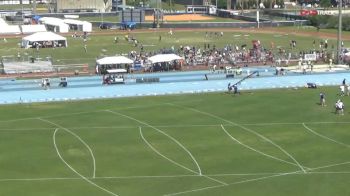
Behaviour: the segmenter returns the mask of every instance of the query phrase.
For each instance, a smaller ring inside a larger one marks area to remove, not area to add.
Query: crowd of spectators
[[[328,63],[334,59],[335,59],[334,45],[329,46],[328,41],[324,40],[318,43],[314,40],[310,42],[310,50],[301,51],[297,49],[298,46],[296,40],[290,40],[289,48],[275,47],[275,45],[272,41],[269,45],[264,45],[258,40],[253,40],[241,45],[227,44],[223,47],[219,47],[211,42],[205,43],[200,46],[188,45],[172,46],[152,51],[144,50],[147,45],[143,45],[135,36],[129,34],[125,36],[125,40],[134,46],[135,50],[128,52],[128,57],[137,62],[143,67],[148,67],[147,71],[164,71],[176,69],[181,69],[182,66],[195,66],[200,65],[210,67],[214,66],[221,68],[228,66],[260,65],[282,66],[294,64],[295,66],[302,58],[303,60],[305,54],[313,54],[317,57],[315,63]],[[174,53],[184,58],[184,60],[180,62],[175,62],[150,65],[146,58],[158,54],[167,54],[169,53]],[[219,39],[223,36],[224,32],[205,32],[204,36],[208,39]],[[170,36],[174,36],[171,29],[168,34]],[[115,42],[119,42],[119,38],[115,37]],[[162,41],[160,36],[159,42]]]

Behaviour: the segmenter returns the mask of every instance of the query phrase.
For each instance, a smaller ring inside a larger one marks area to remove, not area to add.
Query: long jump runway
[[[41,79],[23,80],[18,80],[6,78],[0,80],[0,104],[10,104],[39,102],[64,101],[110,98],[145,96],[151,96],[175,94],[214,92],[227,91],[228,83],[234,84],[248,74],[254,71],[259,71],[259,76],[256,75],[250,78],[245,80],[238,86],[240,90],[270,89],[277,88],[298,88],[305,87],[308,82],[315,83],[319,86],[341,85],[343,79],[350,80],[350,72],[333,72],[306,74],[306,75],[290,73],[282,76],[278,76],[274,75],[275,71],[273,68],[255,68],[251,67],[243,70],[243,74],[232,78],[226,78],[225,73],[212,73],[208,71],[174,72],[170,72],[143,74],[126,75],[125,84],[107,85],[102,85],[102,76],[94,76],[74,77],[68,78],[68,87],[63,88],[58,86],[59,82],[59,78],[55,78],[51,79],[51,88],[45,91],[41,86]],[[139,81],[146,78],[158,78],[160,82],[152,83],[136,83],[136,78]]]

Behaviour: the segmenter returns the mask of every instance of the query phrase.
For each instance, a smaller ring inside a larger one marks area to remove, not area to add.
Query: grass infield
[[[53,60],[53,65],[89,64],[91,70],[94,70],[96,58],[107,55],[126,54],[131,51],[140,51],[141,43],[144,47],[144,51],[149,52],[158,51],[164,48],[171,48],[173,45],[176,50],[181,46],[196,46],[196,48],[204,48],[204,44],[209,44],[211,48],[215,45],[218,48],[222,48],[229,44],[240,47],[245,44],[250,48],[252,47],[252,40],[260,40],[264,48],[268,49],[272,49],[275,54],[279,55],[279,48],[285,49],[287,53],[290,52],[293,54],[298,55],[300,51],[304,51],[308,52],[315,49],[319,51],[319,43],[327,39],[318,34],[304,35],[295,34],[306,32],[315,31],[314,29],[282,28],[271,28],[269,32],[261,32],[256,29],[247,29],[247,31],[241,31],[241,29],[202,29],[190,31],[173,29],[174,35],[170,36],[167,31],[131,31],[129,34],[138,40],[139,45],[135,48],[134,44],[125,40],[125,35],[129,32],[118,30],[112,30],[106,31],[100,30],[91,34],[87,41],[87,53],[84,49],[84,43],[82,38],[73,38],[70,36],[66,36],[68,39],[68,48],[45,48],[38,50],[19,48],[20,38],[9,38],[4,41],[0,38],[0,56],[11,56],[15,60],[19,52],[22,60],[29,60],[29,56],[34,56],[44,58],[51,56]],[[329,46],[327,50],[330,53],[335,52],[337,44],[335,37],[333,39],[327,38]],[[224,31],[224,36],[214,37],[206,37],[204,32],[219,32]],[[297,41],[297,45],[295,49],[290,49],[290,43],[291,39]],[[330,33],[336,35],[336,31],[325,30],[324,32]],[[118,43],[113,42],[115,37],[118,37]],[[345,47],[349,46],[348,41],[344,41]],[[344,32],[343,36],[348,36],[348,32]],[[314,48],[313,44],[313,39],[316,43]],[[160,35],[162,37],[160,42],[159,40]]]
[[[334,114],[333,103],[339,98],[336,87],[323,87],[317,90],[301,89],[269,90],[245,92],[238,96],[221,93],[98,100],[75,102],[8,105],[0,107],[0,195],[24,195],[28,196],[67,195],[83,196],[126,195],[242,195],[288,196],[292,195],[309,196],[350,195],[348,184],[350,177],[350,138],[349,131],[350,115],[346,108],[344,116]],[[318,105],[320,90],[326,93],[327,107]],[[349,97],[343,97],[346,106],[350,105]]]

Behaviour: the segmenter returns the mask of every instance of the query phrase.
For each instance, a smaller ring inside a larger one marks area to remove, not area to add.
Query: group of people
[[[335,114],[344,115],[344,111],[345,105],[342,99],[338,99],[334,105],[335,110]],[[327,106],[326,105],[326,99],[325,94],[324,92],[320,92],[320,102],[319,104],[323,107]],[[341,88],[341,92],[340,92],[339,96],[344,96],[345,94],[345,87],[347,86],[346,84],[346,80],[345,78],[342,82]],[[348,87],[347,94],[348,96],[350,91],[350,90]]]

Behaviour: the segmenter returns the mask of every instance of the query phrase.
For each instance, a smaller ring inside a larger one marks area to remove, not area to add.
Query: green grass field
[[[228,44],[240,46],[245,43],[252,48],[252,40],[259,39],[264,47],[271,49],[271,42],[274,42],[274,52],[278,53],[278,48],[283,48],[289,51],[290,49],[289,43],[291,39],[297,41],[297,48],[291,52],[297,54],[301,51],[309,51],[312,47],[313,39],[318,43],[325,40],[321,37],[296,36],[293,32],[311,31],[309,29],[285,28],[281,28],[282,30],[291,29],[290,33],[280,33],[276,32],[275,34],[269,33],[249,32],[235,32],[230,29],[224,30],[224,36],[217,38],[205,38],[205,30],[183,31],[174,29],[174,36],[169,36],[167,32],[161,32],[156,30],[152,32],[141,32],[133,31],[129,34],[133,36],[143,45],[146,52],[155,51],[164,48],[171,48],[172,45],[176,49],[182,46],[194,46],[204,48],[204,44],[214,45],[221,48]],[[133,43],[128,43],[124,38],[126,31],[114,30],[104,31],[100,30],[99,32],[106,32],[110,35],[104,35],[92,34],[89,38],[87,44],[87,53],[85,53],[83,40],[79,38],[72,38],[68,36],[68,48],[59,48],[53,49],[47,48],[42,49],[38,52],[33,49],[23,49],[18,46],[21,39],[17,38],[8,38],[6,43],[0,39],[0,56],[10,56],[17,57],[18,51],[25,60],[30,56],[38,56],[44,58],[48,56],[52,57],[54,64],[89,64],[94,70],[96,58],[106,55],[126,54],[133,50],[140,51],[140,47],[134,47]],[[328,39],[329,50],[332,50],[332,45],[336,46],[336,39]],[[115,36],[119,37],[119,43],[115,45],[114,40]],[[349,46],[349,42],[344,42],[345,46]],[[159,36],[162,36],[162,40],[159,42]],[[349,32],[344,32],[345,36]]]
[[[77,102],[9,105],[0,107],[0,195],[32,196],[63,195],[85,196],[130,195],[191,195],[290,196],[294,195],[305,196],[315,195],[322,196],[345,196],[350,194],[348,183],[350,179],[350,138],[349,129],[350,115],[347,109],[344,116],[334,114],[333,104],[338,98],[335,86],[316,90],[304,89],[271,90],[244,92],[238,96],[220,93],[98,100]],[[318,106],[318,95],[321,90],[327,94],[327,107]],[[345,106],[350,105],[349,97],[344,97]]]

